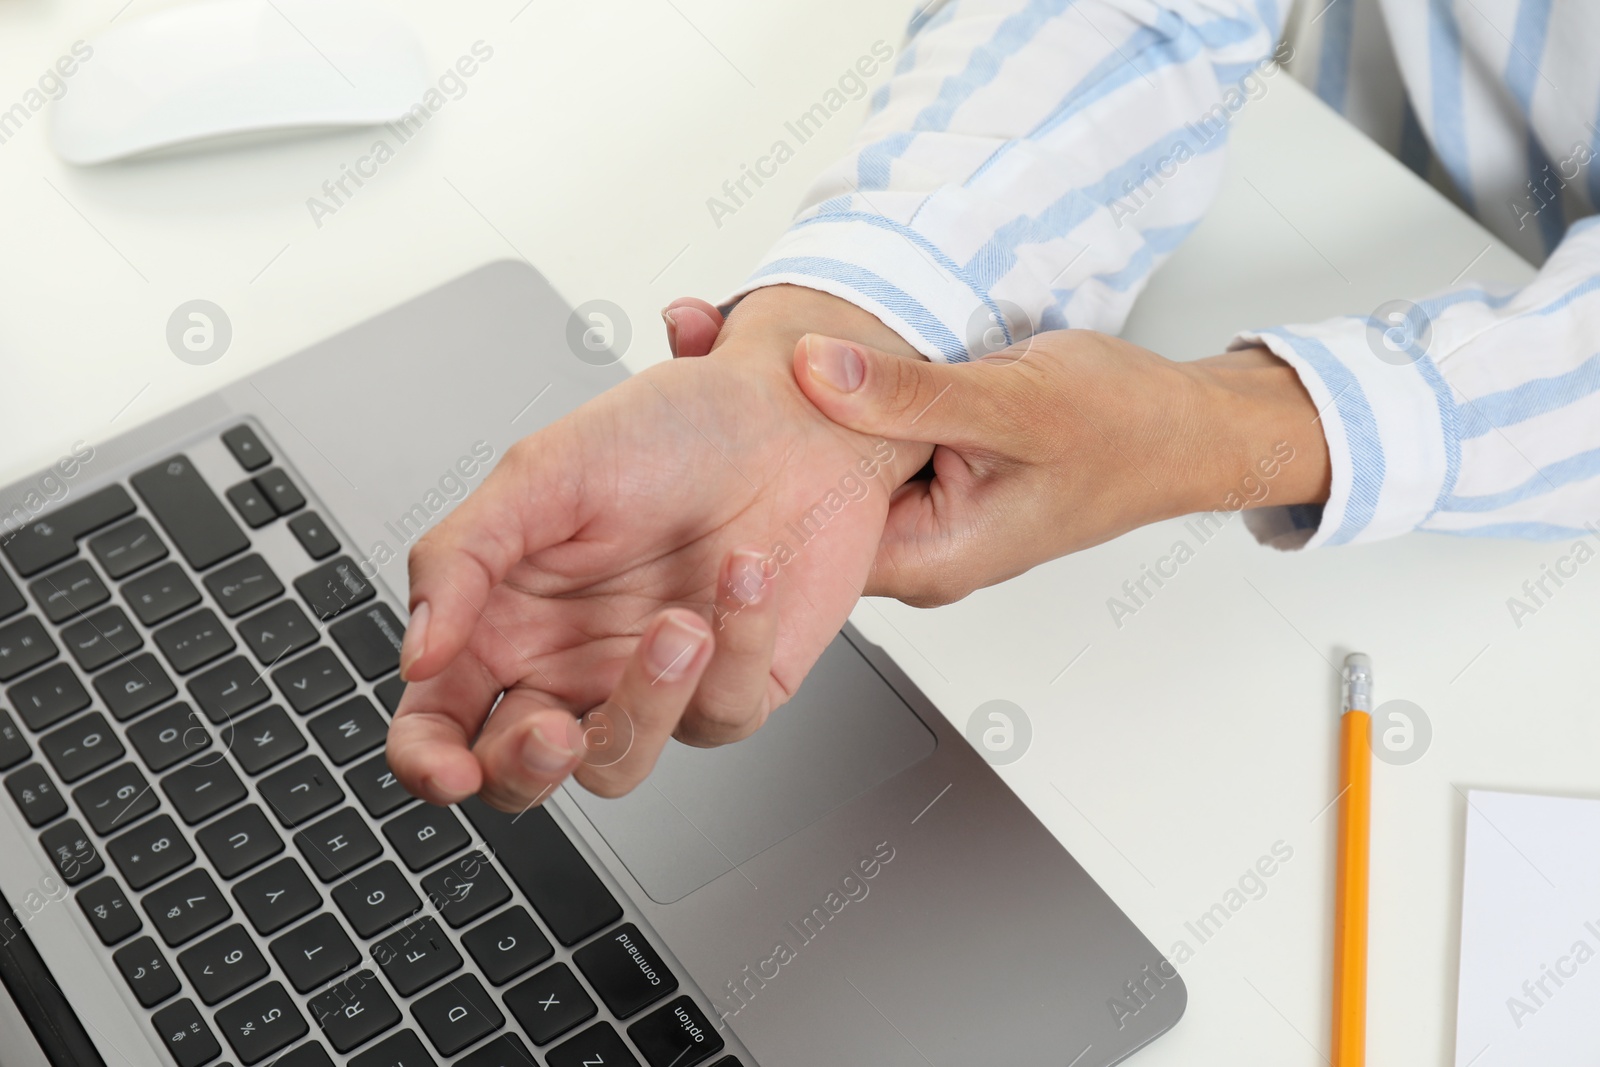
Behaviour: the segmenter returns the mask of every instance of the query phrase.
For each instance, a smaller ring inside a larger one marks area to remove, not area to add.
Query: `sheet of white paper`
[[[1468,798],[1455,1065],[1459,1067],[1591,1067],[1600,1048],[1600,800],[1536,796],[1473,790]]]

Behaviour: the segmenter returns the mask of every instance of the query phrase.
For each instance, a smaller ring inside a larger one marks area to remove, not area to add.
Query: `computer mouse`
[[[88,54],[57,104],[51,135],[56,152],[70,164],[96,164],[193,143],[225,143],[245,134],[379,124],[396,120],[416,105],[428,88],[424,52],[414,33],[388,10],[368,0],[200,0],[133,18],[86,42]]]

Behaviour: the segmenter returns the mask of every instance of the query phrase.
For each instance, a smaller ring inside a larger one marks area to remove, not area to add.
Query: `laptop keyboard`
[[[382,748],[403,688],[397,672],[403,624],[249,424],[226,430],[209,470],[234,466],[237,480],[215,486],[185,453],[170,456],[113,485],[71,500],[0,541],[0,687],[0,766],[7,794],[54,867],[176,1066],[423,1067],[452,1058],[461,1067],[696,1067],[724,1049],[716,1029],[564,831],[543,808],[510,817],[472,800],[454,809],[429,806],[407,795],[388,771]]]

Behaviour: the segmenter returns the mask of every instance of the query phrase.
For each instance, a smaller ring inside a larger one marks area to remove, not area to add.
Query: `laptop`
[[[1177,972],[884,653],[846,627],[793,698],[754,738],[717,751],[671,745],[648,783],[623,799],[601,800],[574,786],[517,816],[475,802],[437,808],[408,797],[384,766],[385,727],[399,699],[407,550],[519,440],[624,378],[614,360],[574,357],[566,342],[572,310],[530,266],[494,262],[243,380],[109,440],[79,443],[55,465],[0,492],[0,886],[8,906],[0,927],[0,1063],[5,1066],[572,1067],[772,1067],[1118,1063],[1175,1024],[1187,999]]]

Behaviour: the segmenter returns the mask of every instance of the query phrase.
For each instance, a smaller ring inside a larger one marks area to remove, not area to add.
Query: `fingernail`
[[[656,629],[649,641],[645,656],[646,663],[654,675],[652,682],[677,680],[687,672],[706,636],[704,631],[684,622],[678,617],[669,615]]]
[[[427,645],[427,630],[430,614],[429,602],[423,601],[413,611],[403,639],[400,661],[400,675],[403,680],[408,680],[409,671],[416,661],[425,654]]]
[[[766,580],[762,570],[764,559],[762,553],[749,549],[740,549],[731,554],[726,586],[731,597],[745,606],[753,606],[761,600],[766,588]]]
[[[678,325],[675,318],[675,310],[670,308],[662,308],[661,315],[667,332],[669,347],[676,356]]]
[[[864,363],[860,354],[851,347],[839,341],[813,335],[807,339],[807,363],[813,375],[834,388],[843,392],[852,392],[860,386],[864,378]]]
[[[554,738],[539,724],[535,724],[523,746],[522,758],[525,765],[536,772],[548,775],[555,775],[565,772],[572,760],[575,752],[566,744],[565,739]]]

